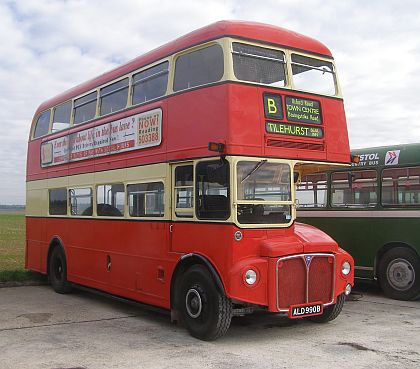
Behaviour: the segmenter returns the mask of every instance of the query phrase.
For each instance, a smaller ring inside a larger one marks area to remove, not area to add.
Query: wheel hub
[[[62,278],[63,273],[63,269],[61,261],[58,258],[55,262],[55,276],[57,280],[61,280]]]
[[[202,309],[202,302],[201,297],[198,291],[194,288],[190,289],[189,289],[186,295],[186,309],[189,316],[195,319],[196,318],[200,316]]]
[[[413,286],[415,279],[415,272],[413,267],[409,261],[404,259],[395,259],[388,265],[387,272],[387,277],[388,281],[392,287],[396,289],[401,291],[405,291],[409,289]]]

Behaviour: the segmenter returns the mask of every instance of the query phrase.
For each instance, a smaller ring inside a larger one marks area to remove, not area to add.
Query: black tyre
[[[309,317],[307,319],[317,323],[325,323],[333,320],[338,317],[339,313],[340,314],[344,304],[345,299],[345,295],[341,293],[337,298],[336,304],[329,306],[327,306],[324,310],[323,314],[321,315]]]
[[[379,263],[378,274],[379,283],[385,295],[393,299],[402,300],[412,300],[420,297],[420,258],[415,252],[410,249],[402,247],[397,247],[390,250],[384,254]]]
[[[70,293],[72,289],[72,285],[67,280],[67,266],[65,254],[62,248],[56,245],[52,251],[50,258],[49,265],[49,277],[51,285],[55,292],[63,294]]]
[[[232,316],[232,303],[225,295],[218,290],[208,270],[203,265],[195,265],[188,269],[182,278],[180,285],[180,293],[177,300],[179,309],[184,323],[191,335],[202,340],[210,341],[218,338],[226,333],[230,325]]]

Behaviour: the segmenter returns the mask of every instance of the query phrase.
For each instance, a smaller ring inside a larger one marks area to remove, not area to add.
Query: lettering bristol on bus
[[[227,332],[232,316],[248,314],[260,309],[294,318],[308,318],[321,322],[332,320],[341,312],[345,296],[353,287],[353,259],[328,236],[312,226],[296,223],[295,182],[300,176],[334,165],[349,165],[350,157],[344,108],[333,59],[329,50],[318,41],[278,27],[254,23],[222,21],[195,31],[57,96],[41,105],[34,116],[29,142],[27,166],[27,231],[26,268],[48,274],[53,289],[59,293],[68,293],[75,284],[170,311],[173,320],[182,321],[192,335],[203,340],[212,340]]]

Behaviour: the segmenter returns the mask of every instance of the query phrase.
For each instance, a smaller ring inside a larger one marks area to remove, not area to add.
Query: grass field
[[[0,212],[0,282],[32,280],[39,278],[38,274],[27,271],[24,270],[25,250],[25,216],[21,213],[8,213]]]

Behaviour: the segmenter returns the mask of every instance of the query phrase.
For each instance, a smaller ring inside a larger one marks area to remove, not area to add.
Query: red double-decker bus
[[[75,285],[81,285],[127,299],[169,310],[174,320],[182,320],[192,335],[205,340],[215,339],[227,331],[232,317],[261,309],[295,318],[307,317],[320,323],[332,320],[338,315],[353,284],[353,259],[328,236],[312,226],[296,223],[295,184],[302,175],[351,162],[343,103],[333,58],[329,50],[318,41],[281,28],[257,23],[222,21],[195,31],[43,103],[35,113],[29,138],[27,168],[27,227],[26,268],[47,274],[55,291],[66,294]]]

